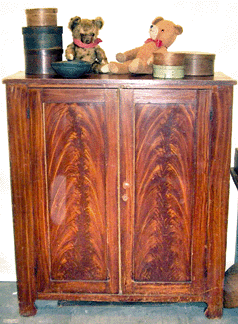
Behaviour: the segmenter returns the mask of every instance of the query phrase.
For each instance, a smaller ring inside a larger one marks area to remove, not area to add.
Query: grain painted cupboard
[[[25,77],[22,72],[3,80],[6,85],[12,186],[12,194],[18,285],[19,308],[22,315],[28,316],[36,314],[34,302],[38,299],[103,301],[145,301],[158,302],[205,301],[208,306],[205,313],[209,318],[220,317],[222,312],[229,182],[232,99],[234,81],[220,73],[211,78],[194,78],[179,80],[157,80],[149,76],[123,76],[95,75],[76,80]]]

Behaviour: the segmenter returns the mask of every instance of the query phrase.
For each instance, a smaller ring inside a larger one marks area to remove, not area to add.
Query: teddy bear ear
[[[175,27],[177,35],[179,35],[183,33],[183,28],[181,26],[177,25],[175,25]]]
[[[97,17],[94,21],[93,19],[93,23],[100,29],[103,27],[104,23],[103,19],[101,17]]]
[[[155,18],[152,22],[153,25],[156,24],[161,21],[164,20],[162,17],[159,17]]]
[[[72,32],[73,30],[76,26],[76,25],[80,24],[81,20],[81,18],[77,16],[76,16],[72,18],[71,17],[69,24],[68,23],[68,27]]]

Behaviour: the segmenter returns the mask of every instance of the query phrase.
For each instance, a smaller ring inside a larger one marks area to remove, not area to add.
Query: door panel
[[[48,179],[49,209],[51,264],[51,279],[56,280],[107,280],[107,269],[106,265],[107,253],[106,217],[105,202],[106,195],[105,188],[106,165],[105,148],[105,136],[101,121],[105,119],[103,107],[97,104],[90,106],[84,103],[62,104],[45,104],[46,136],[46,159]]]
[[[198,244],[205,244],[206,199],[200,199],[197,188],[208,171],[208,156],[207,147],[199,144],[209,140],[209,108],[210,98],[207,92],[186,91],[186,97],[181,90],[149,90],[144,97],[139,90],[126,90],[121,93],[121,175],[122,259],[122,290],[126,293],[138,293],[155,294],[163,292],[170,293],[191,293],[192,288],[199,287],[198,281],[204,280],[204,267],[205,257],[203,251],[194,263],[194,257],[201,249]],[[134,102],[133,109],[129,110],[129,102]],[[203,101],[203,109],[197,110],[201,101]],[[129,137],[133,147],[126,141]],[[203,183],[205,193],[208,187]],[[128,164],[124,160],[134,161]],[[123,195],[127,195],[127,200],[123,199]],[[123,117],[129,115],[128,120]],[[125,190],[125,183],[129,184]]]
[[[135,154],[135,200],[136,204],[134,226],[134,277],[134,281],[171,282],[190,281],[191,265],[191,211],[194,201],[194,175],[193,137],[195,112],[183,105],[154,105],[147,106],[136,104],[135,127],[135,139],[136,143]]]
[[[117,160],[117,142],[116,107],[112,108],[116,100],[116,91],[95,90],[91,91],[73,90],[46,90],[39,97],[41,101],[33,118],[41,118],[41,136],[43,137],[34,150],[37,159],[42,158],[41,172],[45,175],[42,185],[44,192],[38,195],[38,201],[45,193],[46,199],[45,214],[39,214],[36,210],[39,226],[43,225],[46,229],[44,234],[48,237],[45,248],[44,256],[40,256],[38,260],[39,265],[48,264],[48,270],[38,266],[38,276],[44,276],[47,285],[38,289],[45,291],[65,291],[84,292],[118,292],[118,247],[117,212],[117,166],[113,161]],[[36,164],[34,174],[35,178],[39,169]],[[41,233],[37,233],[39,240],[43,239]],[[69,284],[74,281],[74,285]]]

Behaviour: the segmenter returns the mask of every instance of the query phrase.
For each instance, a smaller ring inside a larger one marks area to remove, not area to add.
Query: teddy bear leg
[[[131,61],[129,61],[122,63],[114,62],[110,62],[109,65],[109,71],[114,74],[128,74],[129,72],[128,66],[130,65]]]
[[[109,68],[109,64],[105,64],[107,65],[103,65],[101,68],[101,73],[109,73],[110,72]]]
[[[152,74],[153,71],[152,66],[148,66],[147,63],[139,58],[137,58],[133,60],[129,66],[129,70],[131,73],[142,74]]]
[[[108,64],[104,64],[95,62],[92,66],[92,69],[94,73],[108,73],[109,71]]]
[[[92,64],[92,69],[94,73],[100,73],[101,71],[101,65],[100,64],[95,62],[96,63]]]

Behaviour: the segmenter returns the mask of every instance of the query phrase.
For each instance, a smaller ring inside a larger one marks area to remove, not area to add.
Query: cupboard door
[[[121,114],[120,127],[121,149],[121,179],[120,183],[121,203],[121,229],[122,269],[122,292],[128,294],[167,295],[167,301],[169,296],[192,295],[202,295],[205,290],[205,264],[208,173],[209,143],[209,110],[211,98],[210,92],[206,90],[142,90],[125,90],[121,90]]]
[[[47,293],[55,292],[88,293],[116,293],[118,289],[118,246],[117,201],[117,143],[117,104],[116,91],[107,90],[75,89],[45,89],[41,92],[33,89],[30,93],[30,107],[33,107],[31,114],[33,173],[33,181],[35,185],[35,197],[34,210],[36,226],[36,250],[37,260],[36,265],[37,291]]]

